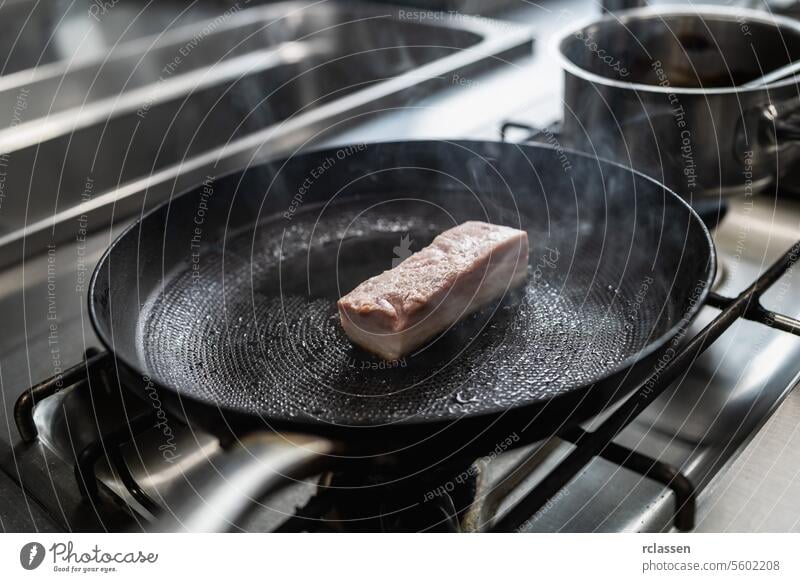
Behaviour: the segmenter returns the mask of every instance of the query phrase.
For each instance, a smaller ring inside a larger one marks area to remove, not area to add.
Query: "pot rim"
[[[555,53],[563,70],[577,77],[599,84],[621,89],[668,94],[697,95],[719,95],[758,92],[800,84],[800,80],[791,77],[761,86],[748,88],[740,86],[700,88],[669,86],[622,81],[599,75],[577,65],[564,54],[561,47],[564,42],[589,26],[606,22],[615,21],[625,26],[629,22],[668,16],[685,16],[706,17],[717,20],[738,22],[738,18],[745,17],[747,21],[775,26],[778,30],[789,29],[800,37],[800,22],[788,17],[745,8],[698,4],[690,6],[684,5],[657,5],[610,13],[603,16],[586,18],[577,25],[573,24],[555,34],[550,44],[550,50]]]

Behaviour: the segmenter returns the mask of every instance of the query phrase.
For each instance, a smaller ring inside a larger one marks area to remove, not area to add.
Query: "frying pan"
[[[187,487],[167,500],[168,513],[153,529],[223,530],[256,497],[331,463],[404,467],[410,474],[449,459],[487,454],[501,442],[530,443],[596,414],[641,382],[683,333],[704,301],[715,273],[715,254],[709,231],[687,203],[658,182],[615,163],[549,146],[467,141],[422,141],[363,144],[306,153],[213,179],[159,206],[125,231],[110,247],[95,269],[88,299],[97,335],[112,353],[125,386],[145,396],[154,389],[165,407],[189,424],[217,434],[227,449],[213,465],[187,477]],[[386,363],[351,345],[339,325],[334,301],[365,279],[387,269],[444,230],[471,218],[527,230],[530,241],[530,274],[525,285],[448,329],[431,343],[399,361]]]

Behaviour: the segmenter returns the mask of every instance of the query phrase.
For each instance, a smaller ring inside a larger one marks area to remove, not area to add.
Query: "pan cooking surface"
[[[412,202],[370,206],[359,204],[299,212],[290,222],[279,218],[262,222],[256,230],[228,236],[225,245],[203,249],[200,271],[185,270],[173,276],[151,301],[139,332],[140,356],[154,376],[182,393],[209,402],[272,418],[314,420],[341,425],[362,425],[456,419],[466,414],[480,414],[551,399],[610,373],[674,323],[675,314],[664,310],[666,293],[654,280],[642,295],[642,273],[631,273],[627,261],[600,261],[592,252],[552,253],[555,242],[529,226],[531,252],[528,281],[524,287],[508,293],[503,299],[460,322],[429,345],[399,361],[388,364],[352,345],[341,329],[334,301],[366,278],[387,269],[404,252],[403,237],[412,242],[410,251],[420,250],[440,232],[454,225],[452,216]]]

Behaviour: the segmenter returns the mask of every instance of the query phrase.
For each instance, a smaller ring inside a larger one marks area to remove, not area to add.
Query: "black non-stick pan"
[[[114,355],[128,387],[144,395],[154,388],[169,411],[232,444],[220,470],[244,497],[261,492],[281,472],[298,474],[311,469],[310,461],[410,463],[420,468],[454,456],[482,455],[513,434],[515,444],[531,442],[594,415],[623,395],[650,373],[702,305],[714,276],[715,256],[709,231],[685,202],[654,180],[617,164],[546,146],[464,141],[376,143],[307,153],[214,179],[158,207],[121,235],[102,258],[94,274],[89,301],[96,332]],[[339,324],[334,301],[366,278],[383,271],[430,242],[438,233],[471,218],[527,230],[530,242],[530,273],[526,285],[453,326],[430,344],[396,362],[383,361],[350,344]],[[192,529],[215,529],[240,508],[229,494],[204,498],[217,517],[198,517],[196,503],[179,496],[173,521]]]

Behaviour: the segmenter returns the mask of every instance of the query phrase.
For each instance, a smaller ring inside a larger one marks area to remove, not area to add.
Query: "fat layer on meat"
[[[528,261],[528,236],[524,231],[477,221],[469,221],[443,232],[428,246],[407,258],[395,267],[365,281],[339,300],[337,304],[344,331],[355,344],[387,360],[396,360],[416,349],[470,313],[484,306],[526,280]]]

